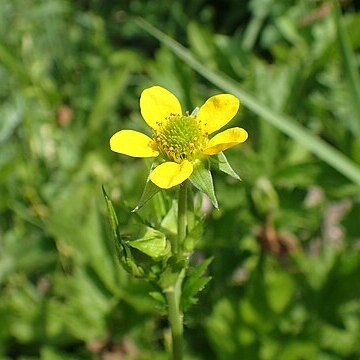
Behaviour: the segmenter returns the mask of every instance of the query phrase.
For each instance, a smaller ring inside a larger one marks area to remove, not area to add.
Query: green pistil
[[[168,159],[179,163],[185,159],[191,160],[197,157],[205,145],[207,135],[202,133],[201,128],[197,120],[191,116],[187,116],[171,115],[164,124],[160,123],[157,131],[155,132],[153,137],[162,153]]]

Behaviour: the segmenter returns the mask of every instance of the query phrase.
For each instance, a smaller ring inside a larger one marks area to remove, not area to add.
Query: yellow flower
[[[154,86],[144,90],[141,95],[140,102],[141,113],[145,121],[151,128],[153,133],[152,137],[133,130],[122,130],[114,134],[110,140],[110,147],[112,151],[134,157],[161,157],[164,161],[153,170],[150,175],[150,180],[160,188],[167,189],[180,184],[190,177],[192,173],[197,160],[209,155],[214,155],[245,141],[249,135],[244,129],[237,127],[231,128],[221,132],[209,139],[209,135],[217,131],[229,122],[236,114],[240,105],[239,101],[235,96],[228,94],[221,94],[211,97],[201,106],[196,115],[183,114],[180,104],[176,96],[161,86]]]

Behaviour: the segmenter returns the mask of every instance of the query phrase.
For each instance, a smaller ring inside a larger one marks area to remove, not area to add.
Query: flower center
[[[184,116],[171,114],[166,123],[158,123],[159,127],[154,133],[153,138],[164,157],[172,161],[179,163],[186,159],[191,160],[197,157],[204,147],[207,139],[207,135],[203,133],[198,121],[193,117],[188,115]]]

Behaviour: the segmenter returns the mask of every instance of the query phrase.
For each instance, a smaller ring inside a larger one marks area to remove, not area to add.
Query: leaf
[[[161,229],[162,229],[167,233],[169,233],[176,236],[177,232],[177,213],[178,209],[177,207],[177,203],[174,199],[172,203],[172,204],[167,214],[166,214],[161,222]]]
[[[115,242],[120,242],[119,225],[118,219],[112,203],[105,190],[104,186],[102,186],[103,195],[105,199],[108,211],[111,227],[114,239],[117,241]]]
[[[349,92],[349,96],[352,100],[352,104],[356,115],[353,120],[353,131],[355,136],[360,136],[360,79],[358,73],[356,56],[351,47],[350,41],[343,22],[339,5],[338,0],[332,0],[333,8],[333,15],[336,28],[341,57],[343,62],[346,77],[348,84]]]
[[[229,175],[234,178],[241,181],[241,179],[239,175],[234,171],[223,152],[221,152],[215,155],[215,161],[211,159],[211,163],[214,168]]]
[[[123,241],[122,241],[119,229],[119,224],[117,216],[114,208],[112,203],[105,190],[104,185],[102,187],[103,194],[106,202],[114,241],[117,257],[120,263],[126,271],[137,277],[143,277],[144,273],[143,269],[136,264],[132,255],[131,250],[127,244]]]
[[[162,311],[167,309],[167,307],[166,299],[163,293],[159,291],[153,291],[149,292],[149,294],[159,305]]]
[[[17,77],[19,80],[25,84],[31,84],[32,79],[28,70],[19,57],[14,54],[5,46],[4,42],[0,42],[0,61],[4,67],[8,69],[10,73]]]
[[[318,307],[317,314],[331,324],[338,326],[341,324],[341,309],[343,309],[345,304],[358,300],[360,297],[360,287],[353,284],[357,284],[360,276],[360,255],[359,251],[349,251],[339,253],[326,277],[321,285],[320,291],[315,295],[317,301],[316,306]]]
[[[213,183],[212,176],[208,167],[202,162],[198,162],[194,167],[193,173],[190,177],[191,183],[198,189],[207,195],[215,208],[218,208],[218,203],[215,194]],[[208,166],[208,161],[207,164]]]
[[[190,254],[192,253],[196,245],[201,238],[202,236],[204,224],[204,219],[206,218],[199,218],[193,227],[189,232],[184,240],[183,245],[183,247],[184,251]]]
[[[92,105],[92,110],[87,121],[87,127],[89,132],[96,133],[100,131],[104,119],[115,109],[117,102],[128,83],[130,76],[131,60],[126,66],[122,66],[114,71],[110,71],[109,69],[104,69],[100,76],[100,80],[97,88],[97,92]]]
[[[132,212],[136,212],[137,211],[148,201],[156,194],[161,190],[161,188],[157,186],[150,180],[149,175],[142,194],[136,206],[132,211]],[[150,172],[152,171],[153,167],[152,165]]]
[[[356,184],[360,185],[360,167],[335,148],[320,138],[314,135],[294,119],[288,116],[280,114],[272,110],[260,101],[254,96],[241,88],[237,83],[225,74],[218,72],[206,67],[198,60],[193,55],[190,51],[143,19],[138,19],[137,24],[146,31],[156,38],[167,47],[179,58],[210,82],[224,91],[231,93],[241,99],[242,104],[246,106],[262,119],[264,119],[307,149],[311,151],[321,159],[341,173]]]
[[[194,267],[185,279],[184,281],[182,293],[182,304],[184,311],[191,305],[196,303],[197,301],[196,295],[200,292],[211,279],[211,276],[203,277],[203,274],[212,261],[214,257],[210,257],[200,264]]]
[[[157,259],[164,256],[168,254],[170,250],[170,246],[165,236],[162,232],[146,226],[140,226],[138,234],[136,235],[138,238],[125,242],[130,246],[144,253],[152,258]]]

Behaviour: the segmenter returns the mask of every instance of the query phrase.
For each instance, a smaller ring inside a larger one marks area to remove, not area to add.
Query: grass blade
[[[348,84],[350,96],[352,100],[352,103],[356,118],[354,119],[353,126],[353,130],[355,135],[360,136],[360,81],[356,64],[355,56],[352,50],[349,39],[342,20],[340,8],[337,0],[333,0],[333,13],[337,34],[339,47],[344,67],[346,77]]]

